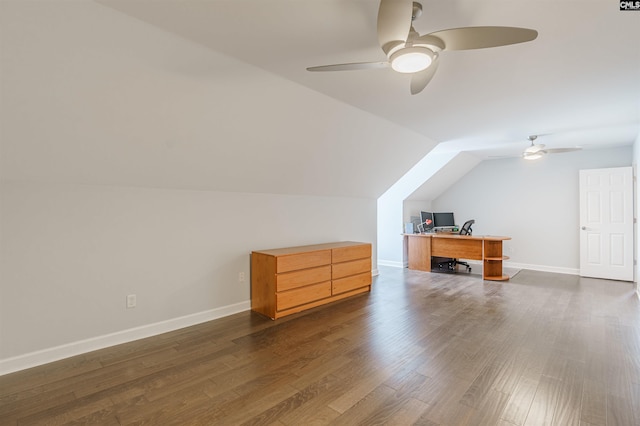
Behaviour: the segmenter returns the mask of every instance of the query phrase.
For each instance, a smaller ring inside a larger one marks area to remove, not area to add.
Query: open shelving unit
[[[493,281],[505,281],[509,280],[509,276],[504,274],[503,271],[502,262],[510,257],[503,255],[503,239],[491,239],[490,237],[486,237],[483,243],[484,247],[483,248],[484,253],[483,260],[483,279]]]

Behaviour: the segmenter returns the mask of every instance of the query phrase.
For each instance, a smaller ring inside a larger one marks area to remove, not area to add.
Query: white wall
[[[354,198],[230,193],[74,185],[16,183],[3,185],[1,195],[2,241],[1,245],[2,295],[1,323],[2,359],[195,314],[235,305],[235,311],[248,309],[250,250],[344,240],[375,241],[375,200]],[[125,309],[127,294],[137,294],[137,308]],[[245,272],[246,282],[238,282],[238,272]]]
[[[376,254],[376,199],[430,148],[421,136],[256,68],[181,39],[90,1],[4,1],[0,2],[1,37],[0,158],[0,374],[66,356],[249,308],[249,254],[251,250],[339,240],[359,240],[373,243]],[[134,292],[139,300],[136,309],[125,310],[125,296]],[[238,283],[238,272],[246,272],[246,283]]]
[[[505,253],[512,258],[506,264],[515,264],[521,267],[567,273],[577,273],[579,266],[579,194],[578,171],[584,169],[631,166],[632,146],[599,150],[587,150],[570,153],[550,155],[538,161],[527,162],[518,158],[484,161],[452,186],[443,195],[432,201],[432,208],[436,211],[454,211],[458,223],[475,218],[474,233],[480,235],[498,235],[511,236],[512,240],[505,242]]]

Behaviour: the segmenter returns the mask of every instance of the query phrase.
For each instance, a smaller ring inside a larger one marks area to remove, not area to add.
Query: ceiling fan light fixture
[[[535,152],[531,153],[527,153],[523,154],[523,159],[528,160],[535,160],[539,159],[543,157],[543,153],[541,152]]]
[[[430,66],[434,58],[434,54],[430,49],[422,47],[408,47],[397,51],[390,56],[391,67],[396,71],[402,73],[414,73],[424,70]]]
[[[542,150],[544,149],[545,145],[541,144],[536,144],[538,145],[532,145],[525,149],[524,151],[525,155],[529,155],[537,153]]]

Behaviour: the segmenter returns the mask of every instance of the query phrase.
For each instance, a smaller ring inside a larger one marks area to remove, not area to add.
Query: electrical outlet
[[[126,305],[127,309],[134,308],[136,307],[136,295],[134,294],[130,294],[132,295],[127,295],[126,300]]]
[[[245,273],[243,272],[239,272],[238,277],[238,281],[240,282],[244,282],[245,280]]]

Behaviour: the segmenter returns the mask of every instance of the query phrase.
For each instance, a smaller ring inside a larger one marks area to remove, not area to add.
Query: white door
[[[629,281],[633,281],[633,241],[632,168],[628,167],[584,170],[579,171],[580,189],[580,276]]]

